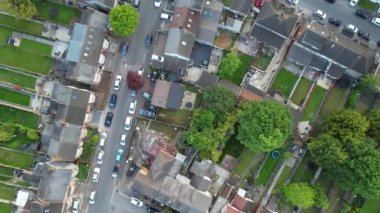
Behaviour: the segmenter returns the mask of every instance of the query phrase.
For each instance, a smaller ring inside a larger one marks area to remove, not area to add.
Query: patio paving
[[[259,44],[253,39],[249,37],[244,35],[240,35],[237,40],[235,44],[235,48],[241,52],[251,56],[255,56],[259,49]]]

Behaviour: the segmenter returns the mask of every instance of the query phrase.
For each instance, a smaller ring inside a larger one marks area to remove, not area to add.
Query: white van
[[[95,190],[91,191],[91,192],[89,200],[89,203],[93,205],[94,203],[95,205],[96,195],[97,194],[96,190]]]
[[[127,116],[125,122],[124,129],[126,130],[130,130],[132,123],[132,117],[131,116]]]
[[[160,15],[161,19],[164,19],[170,21],[172,20],[172,15],[171,15],[167,13],[161,13],[161,17]]]
[[[74,213],[78,213],[79,211],[80,203],[80,199],[75,199],[72,205],[72,212]]]

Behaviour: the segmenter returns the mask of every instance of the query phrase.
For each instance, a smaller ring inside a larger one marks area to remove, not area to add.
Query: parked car
[[[114,165],[112,173],[112,177],[117,177],[119,172],[120,165],[119,164],[115,164],[117,165]]]
[[[335,3],[336,0],[326,0],[326,1],[331,3]]]
[[[117,162],[121,161],[122,156],[123,152],[123,150],[122,149],[118,149],[116,154],[115,159]]]
[[[124,128],[126,130],[130,130],[130,129],[132,125],[132,117],[131,116],[127,116],[125,121]]]
[[[359,0],[351,0],[349,3],[350,6],[354,7],[358,4]]]
[[[156,113],[154,112],[142,109],[139,110],[139,115],[146,118],[153,119],[155,118]]]
[[[152,207],[147,206],[149,207],[147,207],[147,212],[150,213],[159,213],[160,211]]]
[[[99,145],[100,147],[104,147],[106,138],[107,138],[107,133],[104,132],[100,134],[100,138]]]
[[[154,6],[158,8],[160,7],[162,2],[160,1],[162,0],[154,0]]]
[[[366,40],[366,41],[370,41],[371,35],[367,32],[360,30],[359,29],[358,36],[360,37]]]
[[[129,156],[127,160],[126,159],[126,164],[127,164],[133,161],[133,156]]]
[[[380,17],[374,17],[371,22],[372,23],[377,26],[380,27]]]
[[[127,55],[128,47],[128,42],[126,42],[122,44],[120,49],[120,53],[122,56],[126,56]]]
[[[115,94],[111,94],[109,102],[109,107],[111,108],[115,108],[117,100],[117,95]]]
[[[127,172],[127,176],[130,177],[132,176],[137,168],[137,167],[133,162],[128,169]]]
[[[108,112],[106,116],[106,117],[104,125],[106,127],[110,127],[112,123],[113,115],[113,113],[112,112]]]
[[[80,199],[74,199],[72,206],[72,213],[78,213],[80,208]]]
[[[171,15],[167,13],[161,13],[160,18],[165,20],[170,21],[172,20],[172,15]]]
[[[97,156],[97,163],[101,165],[103,162],[105,152],[101,150],[101,152],[100,150]]]
[[[137,93],[136,90],[132,90],[130,94],[131,97],[136,97]]]
[[[367,19],[369,16],[367,11],[362,9],[357,9],[355,13],[356,15],[364,19]]]
[[[150,47],[152,46],[153,38],[153,34],[148,34],[146,37],[145,42],[145,46],[149,48]]]
[[[327,15],[326,13],[319,9],[315,9],[317,10],[314,10],[313,15],[321,19],[325,19]]]
[[[136,206],[141,207],[143,206],[143,202],[136,198],[132,197],[131,196],[130,201],[131,203]]]
[[[114,86],[114,90],[118,91],[120,89],[120,85],[122,78],[122,76],[121,75],[117,75],[115,79]]]
[[[152,105],[150,101],[145,101],[144,104],[144,108],[145,108],[151,111],[156,112],[157,111],[157,107],[153,105]]]
[[[153,71],[150,77],[150,81],[151,83],[155,83],[157,79],[159,76],[157,71]]]
[[[94,190],[92,191],[91,191],[89,199],[89,203],[93,205],[94,204],[95,204],[97,192],[98,191]]]
[[[330,21],[328,22],[338,27],[342,24],[342,21],[336,18],[332,17],[330,17],[328,21]]]
[[[151,60],[155,61],[162,62],[164,61],[164,57],[163,56],[159,56],[154,54],[152,54]]]
[[[350,24],[346,24],[348,25],[345,25],[345,29],[350,32],[353,33],[357,33],[358,32],[358,28],[354,25]]]
[[[124,146],[126,143],[127,134],[125,133],[124,132],[121,136],[120,143],[120,145]]]
[[[95,167],[93,172],[92,181],[93,182],[98,182],[99,181],[100,173],[100,168],[99,167]]]
[[[264,5],[265,1],[266,0],[255,0],[254,2],[254,6],[258,8],[260,8]]]
[[[138,75],[142,76],[144,72],[144,68],[141,67],[138,71]]]
[[[135,112],[137,105],[137,100],[133,100],[130,102],[129,111],[128,109],[129,114],[133,115]]]
[[[152,95],[147,92],[144,92],[143,95],[143,97],[150,101],[152,97]]]

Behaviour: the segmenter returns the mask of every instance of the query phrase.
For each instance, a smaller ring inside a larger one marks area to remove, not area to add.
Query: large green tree
[[[37,14],[37,10],[36,6],[34,2],[30,0],[0,0],[0,8],[4,11],[9,13],[20,18],[31,18]]]
[[[241,62],[236,49],[231,49],[229,53],[227,53],[222,59],[219,68],[219,75],[224,78],[229,78],[233,76],[236,72],[241,64]]]
[[[315,192],[314,190],[309,184],[305,183],[293,183],[283,187],[282,191],[285,199],[292,204],[299,207],[307,209],[315,205]]]
[[[121,36],[128,36],[135,32],[139,23],[139,14],[132,6],[128,5],[124,5],[120,6],[117,6],[112,8],[109,14],[109,22],[111,26],[113,32]]]
[[[263,101],[261,102],[248,102],[244,104],[238,114],[238,120],[239,122],[237,138],[240,142],[254,152],[267,152],[282,146],[291,133],[292,121],[289,110],[284,106],[276,102],[270,101]]]
[[[218,119],[222,119],[226,113],[234,109],[235,103],[235,97],[233,93],[221,86],[213,86],[206,89],[203,95],[203,99],[205,103],[205,108],[212,110],[216,115]]]
[[[374,93],[376,93],[380,91],[380,77],[376,75],[365,75],[361,80],[359,84],[359,89],[362,91]]]
[[[372,112],[367,115],[367,118],[369,122],[369,127],[367,131],[367,135],[372,138],[380,145],[380,109],[378,109]]]
[[[359,113],[355,111],[349,110],[341,110],[343,111],[338,111],[330,113],[325,120],[323,125],[323,129],[324,133],[328,134],[336,138],[345,142],[349,142],[354,143],[358,142],[364,139],[367,130],[370,123]]]

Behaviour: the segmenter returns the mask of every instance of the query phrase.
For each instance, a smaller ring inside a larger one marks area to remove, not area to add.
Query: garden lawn
[[[316,116],[316,114],[327,91],[324,89],[318,86],[315,86],[310,96],[305,110],[302,116],[301,120],[304,121],[308,121],[306,120],[313,121],[314,121]]]
[[[380,204],[379,206],[380,200],[367,200],[364,205],[363,208],[359,209],[359,213],[369,213],[380,212]]]
[[[51,45],[46,44],[31,40],[27,39],[22,39],[21,43],[19,48],[23,50],[28,52],[37,54],[45,56],[50,56],[53,48]]]
[[[31,129],[36,129],[38,124],[38,116],[30,112],[27,112],[9,107],[0,105],[0,122],[9,123],[14,124],[15,123]]]
[[[255,63],[255,67],[256,67],[263,71],[267,71],[266,70],[270,63],[273,57],[267,54],[260,54],[256,59]]]
[[[21,49],[14,47],[7,46],[4,46],[0,47],[0,64],[4,64],[10,66],[22,69],[23,70],[41,74],[43,75],[47,75],[49,73],[52,66],[52,60],[50,57],[38,55],[36,54],[32,54],[29,52],[22,51]]]
[[[245,54],[239,53],[239,56],[241,63],[239,67],[232,77],[229,79],[228,80],[232,81],[234,84],[239,85],[240,85],[245,75],[249,70],[249,68],[252,62],[253,58],[250,56]]]
[[[302,105],[301,104],[305,99],[312,84],[313,83],[309,80],[305,78],[301,78],[301,79],[291,98],[292,102],[298,105]]]
[[[287,165],[286,164],[277,182],[275,187],[275,191],[277,190],[284,185],[292,170],[292,167],[290,167]]]
[[[178,110],[174,110],[159,108],[157,112],[157,120],[171,124],[180,126],[184,127],[189,123],[192,113],[191,111],[183,109]]]
[[[91,129],[87,129],[88,131],[86,136],[84,140],[83,151],[83,152],[80,158],[81,161],[90,162],[95,151],[96,146],[99,140],[99,136],[97,130]]]
[[[78,169],[79,167],[77,177],[80,181],[85,182],[87,180],[89,172],[89,164],[84,163],[80,163],[82,164],[79,164]]]
[[[10,28],[2,27],[0,25],[0,44],[6,44],[8,38],[11,37],[12,33],[12,30]]]
[[[363,8],[371,12],[375,10],[377,8],[377,4],[372,2],[369,0],[359,0],[359,4],[358,2],[359,7]]]
[[[21,152],[14,150],[0,148],[0,163],[2,164],[20,168],[22,169],[26,169],[30,168],[32,164],[34,159],[33,155],[29,153]]]
[[[173,140],[174,139],[177,132],[173,129],[176,127],[163,123],[152,120],[148,120],[149,123],[150,121],[149,128],[149,129],[153,130],[157,132],[161,133],[167,137],[171,140]]]
[[[6,70],[0,68],[0,81],[11,83],[11,84],[27,88],[32,89],[36,88],[35,87],[36,82],[36,78],[30,76],[24,75],[19,73]]]
[[[36,4],[38,12],[38,17],[42,19],[50,21],[55,23],[64,25],[68,26],[75,17],[80,17],[81,15],[81,11],[75,8],[65,5],[45,0],[38,0]],[[55,10],[57,14],[54,14],[54,12],[51,12]]]
[[[13,212],[13,205],[11,204],[5,203],[1,203],[0,201],[0,213],[9,213]]]
[[[10,27],[18,31],[23,31],[27,33],[37,35],[41,35],[43,31],[43,26],[42,24],[27,20],[23,19],[18,19],[15,17],[2,14],[0,14],[0,24]]]
[[[5,101],[21,105],[25,106],[29,106],[30,102],[30,96],[17,92],[3,88],[0,87],[0,99]]]
[[[272,86],[272,90],[276,91],[278,93],[282,96],[284,97],[288,97],[298,77],[294,74],[287,70],[283,68],[281,68],[281,69],[277,74],[276,78],[273,83]]]
[[[311,157],[309,153],[306,153],[301,163],[300,163],[298,168],[291,181],[292,182],[294,183],[299,182],[305,182],[309,183],[313,177],[314,175],[314,173],[307,167],[309,162],[310,162]]]
[[[338,86],[335,86],[325,102],[322,108],[321,114],[322,118],[329,114],[329,113],[333,111],[342,109],[345,103],[347,93],[349,89],[350,88],[342,88]]]
[[[274,172],[275,168],[279,161],[279,158],[275,159],[270,156],[269,156],[265,162],[256,181],[257,184],[262,185],[266,185],[272,174]]]
[[[3,166],[0,166],[0,175],[7,176],[13,176],[14,174],[14,168],[7,167]]]
[[[1,183],[0,184],[0,199],[9,200],[9,201],[13,201],[16,196],[16,188],[13,186],[8,185]]]
[[[245,176],[248,170],[249,171],[250,169],[250,165],[252,161],[252,160],[256,154],[256,153],[253,152],[246,148],[245,148],[241,154],[238,160],[238,162],[234,170],[234,173],[241,177]]]

